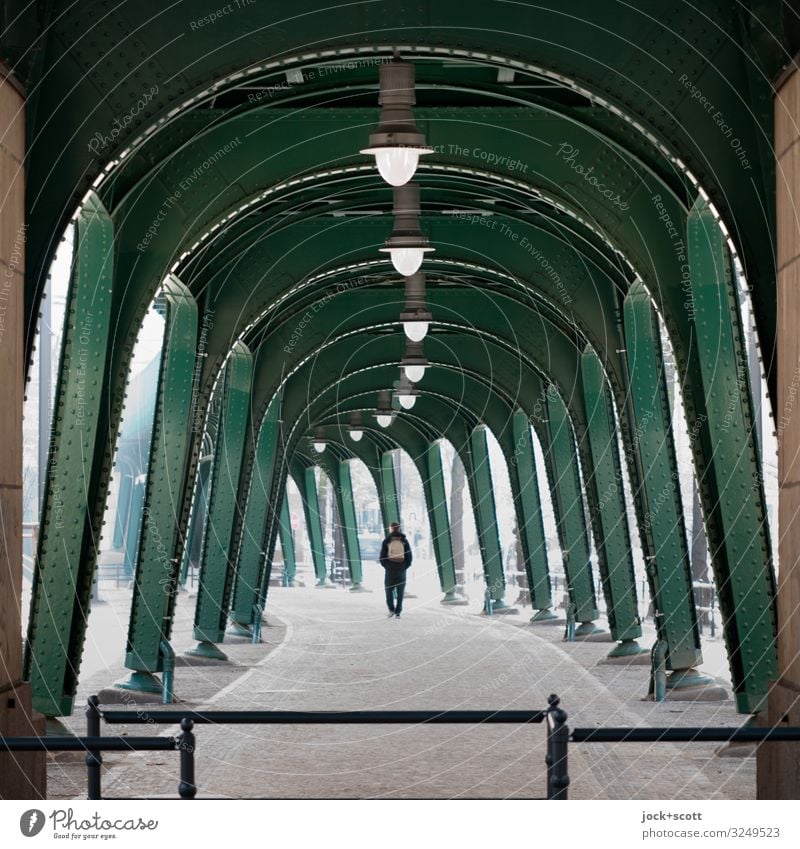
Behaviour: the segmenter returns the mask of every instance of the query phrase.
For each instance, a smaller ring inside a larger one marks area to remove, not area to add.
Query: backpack
[[[387,559],[394,563],[405,563],[405,547],[402,538],[398,537],[394,537],[389,540],[389,543],[387,549]]]

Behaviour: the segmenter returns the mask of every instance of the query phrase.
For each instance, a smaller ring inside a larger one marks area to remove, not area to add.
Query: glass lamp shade
[[[326,442],[320,442],[314,441],[313,446],[316,452],[322,454],[326,449]]]
[[[389,251],[392,263],[396,271],[402,276],[410,276],[417,272],[421,266],[426,251],[422,248],[391,248]]]
[[[412,395],[400,394],[397,397],[400,405],[403,409],[408,410],[412,409],[416,401],[416,396]]]
[[[349,433],[350,437],[354,442],[358,442],[362,439],[363,435],[363,431],[359,430],[350,430]]]
[[[382,428],[386,428],[390,426],[394,417],[390,414],[377,414],[376,418],[377,422]]]
[[[410,341],[418,342],[423,340],[427,333],[429,328],[429,321],[405,321],[403,324],[405,334]]]
[[[408,182],[414,175],[418,165],[420,152],[419,148],[403,147],[386,147],[382,148],[369,148],[363,152],[375,155],[377,168],[382,178],[391,186],[401,186]]]
[[[425,374],[426,366],[422,365],[407,365],[403,367],[406,378],[413,383],[417,383],[421,381]]]

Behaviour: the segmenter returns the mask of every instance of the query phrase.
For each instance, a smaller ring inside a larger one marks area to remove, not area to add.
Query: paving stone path
[[[176,674],[176,688],[187,706],[223,709],[288,709],[292,710],[542,708],[549,693],[559,693],[573,726],[740,724],[732,702],[658,704],[641,701],[647,689],[647,666],[622,667],[599,664],[610,648],[609,643],[563,643],[561,627],[527,625],[528,615],[486,618],[472,608],[445,608],[434,602],[409,601],[402,620],[387,620],[379,594],[294,588],[271,590],[265,644],[255,646],[234,638],[225,642],[230,664],[181,667]],[[544,795],[544,726],[494,726],[238,726],[197,728],[197,779],[200,797],[371,798],[535,798]],[[578,744],[570,746],[571,797],[585,799],[754,798],[755,758],[716,758],[714,744]],[[170,753],[107,755],[103,790],[107,796],[176,795],[178,758]],[[51,768],[51,795],[76,796],[81,790],[82,775],[78,765],[72,770]],[[127,726],[123,734],[175,733],[174,726]],[[72,725],[80,731],[78,715]]]

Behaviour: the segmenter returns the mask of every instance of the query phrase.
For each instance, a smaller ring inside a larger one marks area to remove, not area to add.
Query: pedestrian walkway
[[[648,668],[598,664],[611,648],[608,643],[562,643],[560,627],[527,625],[527,615],[489,618],[478,614],[476,606],[448,609],[428,600],[409,600],[402,620],[387,620],[381,594],[282,588],[271,590],[264,644],[256,646],[232,638],[226,645],[230,664],[180,667],[175,675],[177,692],[191,708],[291,710],[543,708],[549,693],[559,693],[573,725],[740,725],[733,702],[652,704],[641,700],[647,689]],[[305,726],[197,726],[197,778],[199,797],[368,798],[535,798],[544,795],[544,726]],[[755,758],[717,758],[712,744],[577,744],[570,747],[571,797],[584,799],[669,798],[755,798]],[[105,795],[176,795],[177,758],[167,752],[106,756]],[[51,768],[51,795],[75,795],[77,789]],[[174,734],[174,727],[156,726],[155,733]],[[123,732],[141,735],[143,726],[129,726]]]

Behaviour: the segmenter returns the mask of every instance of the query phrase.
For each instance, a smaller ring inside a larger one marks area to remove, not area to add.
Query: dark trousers
[[[385,587],[387,604],[389,611],[398,614],[402,612],[403,597],[406,583],[406,569],[404,566],[396,567],[385,567]]]

